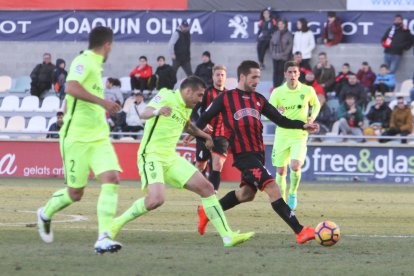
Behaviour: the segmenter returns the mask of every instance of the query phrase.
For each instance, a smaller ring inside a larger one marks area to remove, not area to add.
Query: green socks
[[[222,208],[216,196],[217,195],[212,195],[209,197],[205,198],[201,198],[202,203],[205,213],[209,220],[214,226],[219,233],[222,238],[231,236],[232,232],[230,228],[227,223],[227,221]]]
[[[65,188],[64,189],[57,191],[53,194],[52,198],[50,198],[45,207],[43,211],[44,216],[48,219],[52,219],[53,215],[59,211],[65,208],[73,203],[73,202],[69,195],[68,190],[69,189]]]
[[[290,185],[289,194],[297,194],[297,192],[301,178],[301,170],[296,171],[290,170]]]
[[[127,223],[147,213],[148,211],[145,206],[145,197],[142,197],[134,202],[131,207],[127,210],[120,216],[115,219],[115,223],[121,227]]]
[[[286,202],[286,185],[287,187],[286,180],[286,175],[281,175],[278,173],[276,173],[276,183],[278,184],[280,191],[282,197],[285,202]]]
[[[112,221],[116,213],[118,197],[118,193],[119,185],[115,184],[102,184],[100,194],[98,200],[97,207],[98,225],[99,233],[108,232],[109,234],[111,227]]]

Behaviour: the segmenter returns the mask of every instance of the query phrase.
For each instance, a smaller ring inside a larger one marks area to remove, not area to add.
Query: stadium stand
[[[16,81],[14,85],[10,90],[11,93],[25,93],[30,91],[30,86],[31,80],[29,76],[22,76],[17,78],[16,77]]]
[[[43,100],[41,108],[38,110],[41,112],[55,112],[59,110],[60,108],[60,100],[58,97],[54,96],[48,96]]]
[[[0,108],[0,111],[16,111],[19,109],[20,101],[18,96],[12,95],[8,95],[3,99],[2,104]]]
[[[28,123],[27,128],[25,128],[25,131],[32,132],[43,132],[47,131],[46,126],[46,118],[42,116],[35,116],[31,118],[30,119]]]
[[[39,98],[35,96],[27,96],[23,98],[21,105],[18,111],[30,111],[28,112],[37,111],[39,108]]]
[[[25,118],[22,116],[13,116],[8,120],[7,125],[5,129],[6,133],[8,130],[9,132],[22,131],[25,129]]]
[[[131,88],[130,77],[122,77],[120,78],[121,84],[121,90],[123,93],[127,93],[131,91]]]
[[[5,129],[6,121],[4,117],[2,116],[0,116],[0,131],[1,131]]]
[[[0,92],[6,92],[10,90],[12,86],[12,78],[9,76],[0,76]]]
[[[238,83],[236,78],[232,78],[230,77],[226,79],[225,86],[228,90],[233,89],[237,87]]]

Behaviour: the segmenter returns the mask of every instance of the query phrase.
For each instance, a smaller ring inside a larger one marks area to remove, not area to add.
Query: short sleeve
[[[90,70],[91,70],[90,66],[86,61],[85,59],[80,56],[76,57],[78,58],[75,58],[71,65],[68,76],[66,80],[67,82],[70,81],[78,81],[79,83],[83,83],[89,74]]]
[[[174,92],[168,89],[164,89],[161,89],[158,94],[151,99],[147,106],[150,107],[157,109],[159,109],[164,106],[168,106],[170,102],[171,97],[172,97]]]

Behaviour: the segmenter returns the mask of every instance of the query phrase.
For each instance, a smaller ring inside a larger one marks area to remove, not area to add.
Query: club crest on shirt
[[[306,97],[302,94],[300,96],[301,101],[302,100]]]
[[[80,75],[82,75],[84,71],[84,66],[83,64],[79,64],[75,66],[75,72]]]
[[[249,108],[246,108],[239,110],[234,114],[234,118],[235,120],[239,120],[244,117],[249,116],[254,117],[259,120],[260,120],[260,113],[255,109]]]

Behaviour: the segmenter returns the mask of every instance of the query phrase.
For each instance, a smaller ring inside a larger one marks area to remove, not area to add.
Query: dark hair
[[[202,56],[207,56],[210,60],[211,56],[211,55],[209,51],[204,51],[202,54]]]
[[[238,80],[240,80],[240,76],[242,73],[245,77],[246,76],[250,73],[250,69],[260,69],[260,68],[259,64],[255,61],[249,60],[245,60],[238,66],[237,70],[237,74]]]
[[[287,61],[286,63],[285,61],[284,68],[284,72],[287,72],[288,68],[291,67],[295,67],[299,68],[299,64],[293,61]]]
[[[56,116],[64,116],[64,113],[62,111],[58,111],[56,114]]]
[[[141,56],[140,55],[139,60],[144,59],[146,61],[147,61],[147,57],[145,56]]]
[[[363,61],[365,62],[362,62],[362,65],[368,66],[369,65],[367,61]]]
[[[161,59],[165,61],[165,57],[163,56],[158,56],[157,59],[157,61],[161,60]]]
[[[321,55],[327,56],[326,52],[321,52],[317,55],[319,56],[323,56]]]
[[[350,68],[350,64],[348,63],[344,63],[343,66],[345,66],[349,68]]]
[[[301,55],[303,54],[299,51],[297,51],[293,54],[296,55]]]
[[[43,56],[47,56],[46,55],[50,57],[51,57],[51,54],[48,52],[47,52],[43,54]]]
[[[280,19],[279,18],[278,23],[281,22],[283,22],[284,26],[285,24],[285,29],[289,28],[288,27],[288,23],[287,19]]]
[[[336,12],[332,11],[328,11],[327,14],[328,17],[336,17]]]
[[[388,70],[388,65],[384,64],[382,64],[381,63],[380,68],[387,68]]]
[[[273,18],[272,11],[271,7],[267,7],[266,9],[261,10],[260,16],[260,20],[264,20],[264,15],[263,15],[265,11],[269,11],[270,15],[269,19],[270,18],[271,19]]]
[[[180,90],[182,90],[188,88],[189,88],[194,91],[200,88],[206,89],[206,85],[204,81],[200,78],[194,75],[192,75],[183,80],[183,81],[180,86]]]
[[[88,49],[93,49],[95,48],[102,47],[104,44],[109,42],[112,43],[113,39],[113,32],[110,28],[102,26],[98,26],[93,29],[92,30],[89,35],[89,44]]]
[[[110,77],[106,80],[114,86],[121,87],[121,83],[119,79]]]
[[[302,27],[301,28],[301,32],[307,32],[309,29],[307,20],[305,18],[301,18],[297,21],[301,22]]]
[[[403,16],[400,14],[396,14],[394,18],[398,18],[396,17],[403,19]]]

